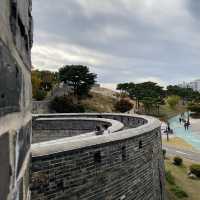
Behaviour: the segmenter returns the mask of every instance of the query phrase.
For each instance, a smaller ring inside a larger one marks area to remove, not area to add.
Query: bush
[[[189,104],[188,106],[188,110],[192,111],[190,112],[200,113],[200,104]]]
[[[200,164],[192,164],[190,167],[190,171],[191,173],[196,175],[196,176],[200,178]]]
[[[162,151],[164,159],[166,158],[166,149],[163,149]]]
[[[166,181],[171,185],[175,185],[175,179],[173,175],[172,176],[171,171],[166,171],[165,174]]]
[[[181,166],[183,162],[182,158],[178,157],[174,157],[173,162],[174,165]]]
[[[41,89],[40,89],[36,91],[33,97],[35,99],[38,101],[44,100],[45,96],[46,98],[47,92]]]
[[[188,195],[185,191],[181,190],[183,189],[178,186],[175,186],[171,188],[171,192],[172,190],[174,194],[179,198],[184,198],[188,197]]]
[[[133,108],[133,104],[127,99],[124,99],[124,98],[120,100],[115,104],[115,107],[116,111],[122,112],[123,113],[128,111],[132,109]]]
[[[176,95],[171,95],[173,96],[168,96],[166,100],[166,101],[170,108],[174,109],[176,107],[180,100],[180,97]]]
[[[62,96],[60,97],[55,97],[52,101],[50,106],[52,110],[53,110],[59,113],[81,113],[85,112],[85,110],[83,106],[83,105],[76,103],[75,104],[73,98],[66,96]]]

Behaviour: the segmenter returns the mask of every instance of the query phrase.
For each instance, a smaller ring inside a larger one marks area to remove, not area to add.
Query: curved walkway
[[[180,115],[179,115],[175,117],[174,117],[169,120],[170,126],[170,128],[172,128],[174,132],[174,134],[178,137],[182,138],[183,139],[190,144],[195,148],[198,150],[200,150],[200,123],[199,126],[199,132],[194,132],[193,130],[193,126],[192,122],[191,125],[188,130],[185,130],[183,123],[180,124],[179,119]]]

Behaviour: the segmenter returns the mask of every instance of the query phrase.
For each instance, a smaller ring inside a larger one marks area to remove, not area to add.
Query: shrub
[[[178,166],[182,165],[183,161],[182,158],[178,157],[174,157],[173,162],[173,164]]]
[[[176,95],[171,95],[173,96],[168,96],[166,100],[166,101],[170,108],[174,109],[176,107],[180,100],[180,97]]]
[[[73,98],[66,96],[62,96],[60,97],[55,97],[52,101],[50,105],[51,109],[59,113],[81,113],[85,112],[85,110],[83,106],[83,105],[76,103],[75,104]]]
[[[162,151],[164,159],[166,158],[166,149],[163,149]]]
[[[189,104],[188,106],[188,110],[192,111],[190,112],[200,113],[200,104]]]
[[[124,98],[120,100],[115,104],[115,108],[117,112],[118,111],[123,113],[128,111],[132,109],[133,108],[133,104],[127,99]]]
[[[200,164],[192,164],[190,167],[190,172],[196,175],[196,176],[200,178]]]
[[[35,93],[33,97],[35,99],[38,101],[44,100],[45,96],[46,98],[47,92],[41,89],[38,89]]]
[[[173,175],[172,176],[171,171],[166,171],[165,174],[166,181],[171,185],[175,185],[175,179]]]
[[[171,192],[172,190],[174,194],[179,198],[187,198],[188,196],[188,195],[185,191],[181,190],[183,189],[178,186],[174,186],[171,188]]]

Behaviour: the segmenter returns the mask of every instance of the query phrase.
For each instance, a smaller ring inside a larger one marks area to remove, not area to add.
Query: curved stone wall
[[[125,127],[128,128],[135,128],[139,126],[143,125],[147,123],[147,119],[139,115],[132,115],[113,113],[82,113],[84,114],[78,113],[65,113],[63,114],[37,114],[33,115],[33,120],[40,118],[77,118],[83,117],[86,118],[102,118],[115,120],[119,121],[124,124]]]
[[[110,118],[124,122],[126,129],[109,134],[98,135],[93,135],[85,138],[76,136],[69,138],[60,139],[55,142],[51,141],[32,145],[32,181],[31,185],[32,191],[32,200],[62,199],[77,200],[83,199],[86,200],[114,200],[118,199],[121,200],[125,199],[130,200],[134,199],[139,200],[161,200],[165,199],[164,184],[164,172],[161,145],[160,122],[154,118],[135,115],[101,114],[101,118]],[[83,117],[82,115],[75,114],[71,115],[63,115],[64,118],[69,117]],[[85,117],[99,117],[99,114],[86,114]],[[58,117],[58,115],[44,115],[48,118]],[[43,116],[33,116],[37,119]]]
[[[86,135],[86,133],[92,132],[91,134],[87,134],[87,136],[90,135],[95,134],[94,132],[97,126],[104,128],[104,127],[108,127],[108,132],[111,133],[123,129],[124,125],[118,121],[106,119],[92,118],[66,118],[62,117],[64,118],[41,118],[33,120],[33,143],[38,143],[46,141],[55,140],[60,139],[58,138],[71,137],[76,136],[82,134]]]

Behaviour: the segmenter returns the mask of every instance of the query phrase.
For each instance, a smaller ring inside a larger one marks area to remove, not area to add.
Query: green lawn
[[[186,200],[200,200],[200,180],[193,180],[188,178],[187,173],[189,169],[189,167],[192,163],[191,161],[183,159],[183,166],[176,166],[173,164],[172,163],[172,159],[168,159],[166,160],[165,161],[165,169],[166,171],[170,171],[174,179],[176,185],[181,188],[181,190],[187,193],[189,197],[185,198],[178,198],[172,190],[173,185],[166,181],[166,191],[168,198],[168,200],[177,200],[181,199]]]
[[[161,120],[166,121],[171,118],[178,115],[179,114],[187,111],[186,107],[181,105],[178,105],[175,109],[171,109],[168,105],[161,105],[160,108],[160,112],[159,116],[158,116]]]

